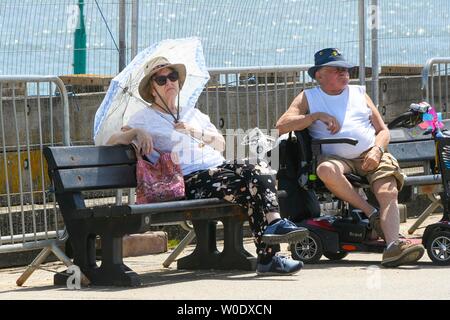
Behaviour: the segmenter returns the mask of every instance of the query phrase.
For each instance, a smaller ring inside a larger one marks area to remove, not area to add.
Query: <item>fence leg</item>
[[[195,237],[195,231],[191,230],[180,242],[176,248],[174,250],[166,259],[163,263],[164,268],[168,268],[170,265],[179,255],[184,249],[184,248],[192,242]]]
[[[415,222],[408,230],[408,234],[413,234],[416,229],[424,222],[426,218],[430,216],[438,207],[442,206],[441,202],[440,201],[440,197],[433,194],[434,195],[428,195],[429,198],[432,202],[420,215],[418,219]]]
[[[57,258],[61,261],[68,267],[73,265],[72,261],[68,258],[62,250],[57,246],[55,241],[51,246],[46,247],[42,250],[17,280],[16,283],[18,286],[22,286],[35,270],[45,261],[49,254],[53,252]],[[87,286],[90,282],[85,275],[81,272],[81,284]]]
[[[49,255],[52,252],[51,247],[46,247],[39,253],[33,261],[22,274],[17,280],[16,283],[18,286],[22,286],[25,282],[31,275],[45,260]]]
[[[53,253],[57,256],[60,261],[61,261],[68,267],[72,265],[73,265],[73,263],[58,246],[54,243],[52,245],[52,249]],[[90,283],[89,279],[81,272],[81,284],[85,286],[89,285]]]

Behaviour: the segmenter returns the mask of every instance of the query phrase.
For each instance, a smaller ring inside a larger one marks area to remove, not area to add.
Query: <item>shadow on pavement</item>
[[[390,270],[412,270],[423,269],[427,270],[440,269],[448,269],[448,266],[441,266],[433,264],[431,261],[420,261],[415,264],[411,264],[400,266],[396,268],[385,268],[381,266],[380,261],[373,261],[351,260],[346,260],[335,261],[327,260],[321,260],[315,264],[306,264],[304,268],[306,270],[328,269],[350,267],[361,267],[362,269],[366,268],[370,266],[375,266],[381,269]]]
[[[228,270],[196,270],[198,271],[169,269],[167,270],[162,269],[145,273],[138,273],[142,280],[142,285],[137,287],[126,287],[100,286],[82,287],[81,291],[98,292],[117,292],[126,290],[139,289],[153,287],[161,287],[163,286],[186,282],[192,282],[212,279],[213,280],[240,281],[244,280],[249,281],[256,281],[260,280],[269,281],[290,281],[297,280],[297,278],[290,276],[258,276],[254,271]],[[63,286],[47,285],[49,286],[27,287],[18,287],[12,290],[0,291],[0,294],[6,294],[10,292],[41,292],[46,290],[59,291],[57,290],[65,291],[70,290]]]

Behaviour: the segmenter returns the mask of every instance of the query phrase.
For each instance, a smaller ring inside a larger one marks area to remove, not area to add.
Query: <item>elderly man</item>
[[[332,137],[336,138],[351,137],[358,140],[358,144],[354,146],[345,144],[323,145],[323,155],[317,168],[317,174],[329,190],[341,199],[362,210],[369,219],[370,225],[386,242],[387,246],[384,252],[381,264],[386,267],[394,267],[419,260],[424,252],[424,247],[399,239],[399,226],[398,191],[402,188],[404,177],[395,158],[385,150],[390,140],[389,131],[377,109],[363,87],[349,84],[349,70],[354,66],[345,60],[337,48],[326,48],[315,53],[315,65],[308,70],[309,75],[317,81],[319,86],[301,92],[278,121],[277,126],[280,134],[292,131],[308,128],[310,135],[314,138],[323,138]],[[366,177],[379,204],[379,209],[372,206],[354,189],[344,175],[351,172]]]

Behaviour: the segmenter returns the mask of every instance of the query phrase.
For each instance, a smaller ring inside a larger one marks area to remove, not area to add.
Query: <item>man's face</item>
[[[349,84],[349,73],[347,68],[339,67],[334,67],[326,66],[319,69],[316,74],[316,78],[321,85],[329,87],[333,89],[342,89]]]

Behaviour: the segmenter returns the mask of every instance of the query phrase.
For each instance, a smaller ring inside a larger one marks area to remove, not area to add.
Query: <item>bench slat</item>
[[[54,171],[54,176],[55,188],[57,193],[70,192],[76,192],[86,190],[95,190],[119,188],[132,188],[136,187],[136,179],[135,175],[136,165],[124,165],[122,166],[111,166],[107,167],[67,169],[63,169]]]
[[[237,205],[217,198],[212,198],[208,199],[182,200],[165,202],[145,204],[135,205],[129,205],[132,214],[136,214],[152,212],[160,212],[158,213],[190,210],[208,208],[213,208],[233,206]]]
[[[73,215],[73,219],[99,218],[112,217],[122,217],[131,214],[131,211],[129,205],[111,206],[112,205],[104,207],[93,207],[78,209],[75,215]]]
[[[428,175],[412,176],[408,176],[405,178],[404,185],[406,186],[410,186],[427,185],[442,184],[442,179],[440,174],[437,174],[433,175]]]
[[[408,162],[427,161],[434,160],[435,156],[435,146],[433,140],[423,140],[419,141],[396,143],[390,143],[388,146],[388,151],[400,162]]]
[[[232,216],[240,216],[243,221],[247,220],[247,216],[245,210],[237,205],[232,206],[215,207],[208,207],[201,209],[196,209],[180,211],[166,212],[151,212],[151,225],[169,225],[177,222],[189,220],[195,221],[196,220],[220,220],[220,218]]]
[[[130,145],[116,145],[114,146],[82,146],[60,147],[48,147],[44,148],[44,154],[47,160],[48,164],[50,170],[72,168],[104,166],[126,164],[133,164],[136,162],[136,158],[134,150]]]

